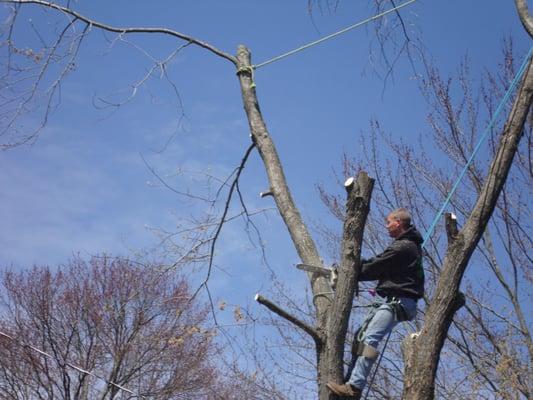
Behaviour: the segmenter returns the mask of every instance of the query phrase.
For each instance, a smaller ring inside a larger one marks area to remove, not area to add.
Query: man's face
[[[403,228],[400,221],[393,217],[387,215],[386,220],[386,227],[388,231],[390,237],[395,238],[399,237],[403,232]]]

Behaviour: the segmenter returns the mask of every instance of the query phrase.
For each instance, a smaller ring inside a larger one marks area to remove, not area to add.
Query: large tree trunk
[[[357,293],[357,280],[361,265],[360,257],[364,228],[370,207],[370,202],[374,181],[364,172],[360,172],[356,180],[349,178],[344,185],[347,191],[346,215],[344,223],[341,259],[338,281],[331,311],[331,316],[328,327],[327,346],[327,355],[330,378],[338,383],[343,383],[343,356],[347,330],[353,301],[354,293]]]
[[[496,202],[505,182],[520,140],[523,134],[523,127],[533,99],[533,67],[530,61],[510,114],[506,122],[499,146],[480,194],[472,212],[464,226],[449,245],[444,261],[436,292],[427,310],[423,327],[417,338],[411,337],[406,340],[406,366],[403,399],[429,400],[434,398],[434,383],[441,351],[456,309],[456,297],[466,267],[485,229],[495,207]]]
[[[248,119],[252,139],[256,145],[265,167],[269,181],[270,186],[269,190],[286,225],[297,252],[303,263],[318,266],[322,265],[317,249],[299,212],[295,205],[286,181],[276,149],[267,129],[259,107],[255,86],[252,78],[253,72],[250,52],[245,46],[239,46],[237,55],[238,65],[238,74],[245,111]],[[315,274],[309,274],[310,281],[316,309],[316,327],[318,335],[325,335],[324,327],[326,326],[328,312],[333,297],[327,293],[331,291],[328,281],[325,277]],[[322,374],[327,370],[327,361],[323,354],[325,349],[324,340],[315,340],[317,351],[318,374],[319,388],[321,382],[328,378]]]
[[[237,57],[238,63],[238,74],[245,111],[248,119],[252,139],[256,145],[265,167],[270,185],[270,192],[274,198],[278,209],[288,229],[297,252],[303,263],[319,266],[322,264],[316,246],[305,225],[290,193],[276,149],[267,129],[259,107],[255,86],[252,79],[252,69],[249,50],[243,46],[239,46]],[[316,297],[316,317],[318,326],[324,326],[327,316],[326,312],[332,299],[327,296]],[[311,276],[311,283],[313,294],[320,293],[326,293],[330,290],[327,279],[320,276]]]
[[[315,273],[309,273],[309,277],[316,309],[316,327],[310,327],[263,297],[257,295],[256,300],[306,332],[314,339],[316,347],[319,399],[324,400],[335,398],[324,385],[328,380],[342,381],[343,371],[343,353],[353,296],[356,285],[356,276],[360,260],[360,252],[365,221],[368,214],[373,182],[365,173],[360,173],[357,179],[347,181],[346,188],[348,194],[347,205],[347,216],[344,229],[343,250],[336,295],[332,296],[332,289],[327,278]],[[253,69],[249,50],[243,46],[239,46],[237,57],[238,63],[238,74],[245,111],[248,119],[252,139],[256,145],[264,164],[270,184],[269,193],[273,196],[279,211],[287,227],[298,254],[303,263],[321,267],[322,263],[315,245],[295,205],[288,187],[279,158],[260,111],[253,79]]]

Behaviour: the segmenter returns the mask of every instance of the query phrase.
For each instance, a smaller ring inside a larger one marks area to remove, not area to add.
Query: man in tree
[[[411,320],[415,317],[417,300],[423,296],[424,288],[424,274],[422,266],[422,237],[415,227],[411,223],[410,213],[404,208],[399,208],[391,212],[386,218],[386,227],[390,236],[395,239],[382,253],[368,260],[363,260],[362,267],[359,277],[359,281],[366,281],[379,280],[376,289],[377,294],[385,300],[380,301],[373,304],[369,313],[358,332],[354,341],[352,368],[349,372],[347,382],[342,385],[332,382],[327,382],[327,387],[337,395],[354,399],[360,399],[368,375],[374,362],[378,355],[377,347],[382,339],[389,334],[397,323],[402,321]]]

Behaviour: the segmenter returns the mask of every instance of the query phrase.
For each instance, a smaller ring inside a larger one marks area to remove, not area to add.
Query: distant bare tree
[[[219,383],[215,366],[218,350],[214,343],[214,332],[205,328],[204,324],[208,309],[197,302],[190,302],[190,293],[187,283],[182,279],[162,279],[157,265],[139,265],[125,259],[103,256],[92,258],[89,263],[77,258],[56,269],[37,267],[25,272],[8,272],[3,275],[4,294],[2,300],[1,330],[17,340],[0,337],[0,397],[7,399],[61,398],[66,399],[100,399],[129,398],[127,394],[111,383],[123,386],[146,398],[157,399],[206,398],[217,391]],[[74,369],[72,364],[105,379],[109,384]],[[52,356],[47,357],[24,345],[34,346]]]

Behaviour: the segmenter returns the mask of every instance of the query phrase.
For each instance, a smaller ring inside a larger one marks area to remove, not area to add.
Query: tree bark
[[[295,204],[287,184],[280,160],[261,113],[257,97],[255,85],[252,79],[252,73],[251,56],[249,50],[243,46],[239,46],[237,55],[238,67],[238,73],[244,107],[248,120],[252,139],[256,145],[265,167],[270,185],[270,191],[275,201],[280,214],[286,225],[297,252],[303,263],[320,266],[322,263],[315,244]],[[329,307],[330,299],[325,295],[317,297],[316,301],[317,311],[317,326],[325,326],[326,316],[325,312]],[[314,294],[330,292],[327,278],[311,275],[311,284]]]
[[[442,348],[451,322],[457,307],[457,295],[462,278],[468,263],[485,229],[495,207],[496,202],[505,182],[520,140],[523,135],[523,126],[530,109],[533,98],[533,67],[531,59],[504,128],[497,152],[492,162],[481,192],[470,216],[449,246],[444,259],[443,266],[435,294],[426,312],[427,317],[418,337],[408,339],[406,346],[406,365],[403,398],[407,400],[429,400],[434,398],[434,382]]]
[[[344,224],[341,257],[341,263],[338,271],[339,275],[328,327],[327,345],[328,375],[330,379],[338,383],[343,382],[343,356],[347,330],[350,317],[354,294],[357,290],[357,279],[361,264],[360,257],[364,228],[370,207],[370,202],[374,181],[364,172],[360,172],[356,180],[349,178],[344,185],[347,191],[346,214]]]
[[[255,84],[252,79],[253,71],[250,51],[242,45],[238,49],[237,57],[238,67],[237,75],[239,79],[244,107],[247,117],[252,138],[263,161],[270,185],[270,194],[274,198],[279,212],[288,230],[297,252],[303,263],[311,265],[322,266],[322,261],[319,256],[316,246],[295,204],[287,184],[280,160],[261,113],[257,97]],[[327,322],[328,312],[332,303],[331,289],[327,278],[316,274],[308,273],[315,304],[316,329],[319,335],[324,335]],[[322,373],[327,370],[327,359],[323,356],[324,346],[317,345],[317,365],[319,386],[329,378]]]
[[[515,0],[515,4],[521,21],[523,26],[532,38],[533,36],[533,19],[529,14],[528,10],[527,1],[525,0]]]
[[[369,208],[373,182],[366,173],[360,173],[356,180],[351,179],[346,188],[348,193],[347,206],[347,213],[344,229],[342,259],[335,296],[332,296],[328,279],[318,274],[309,273],[315,308],[316,328],[307,327],[306,333],[311,332],[316,344],[317,368],[317,375],[319,390],[319,400],[334,398],[324,384],[330,380],[342,381],[343,372],[343,351],[356,282],[358,268],[360,264],[360,252],[364,227]],[[237,57],[238,63],[238,74],[245,111],[248,119],[251,135],[263,161],[270,184],[269,194],[274,197],[277,207],[286,225],[298,254],[304,264],[323,266],[317,249],[295,205],[288,187],[278,155],[260,111],[253,76],[253,69],[249,50],[243,46],[239,46]]]

